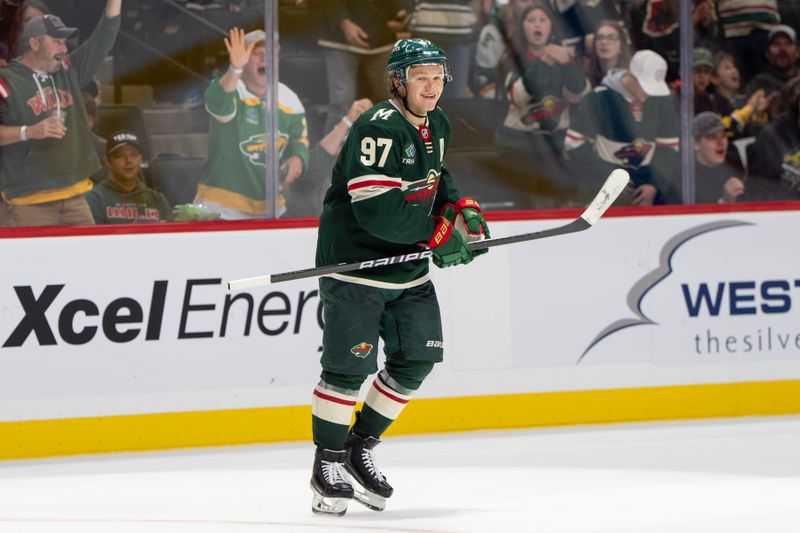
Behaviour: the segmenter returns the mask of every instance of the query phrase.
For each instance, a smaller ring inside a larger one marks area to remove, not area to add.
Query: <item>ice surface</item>
[[[385,511],[378,514],[352,502],[345,518],[312,516],[308,483],[314,450],[309,443],[253,446],[152,453],[122,454],[0,463],[0,533],[143,533],[324,532],[586,532],[599,533],[688,532],[763,533],[800,531],[800,416],[706,421],[594,426],[388,438],[376,450],[376,460],[396,490]]]

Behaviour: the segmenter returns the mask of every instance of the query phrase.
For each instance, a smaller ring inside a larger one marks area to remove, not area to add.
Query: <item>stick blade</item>
[[[601,189],[580,217],[591,225],[597,222],[599,219],[618,197],[627,185],[630,179],[629,173],[623,169],[616,169],[610,173]]]
[[[271,284],[271,278],[271,275],[261,276],[228,281],[228,291],[238,291],[252,288],[256,288],[269,285]]]

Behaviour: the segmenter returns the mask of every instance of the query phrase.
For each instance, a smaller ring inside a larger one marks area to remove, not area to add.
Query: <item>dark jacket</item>
[[[67,135],[62,139],[29,140],[0,147],[0,178],[4,191],[4,197],[11,200],[48,190],[69,188],[90,177],[101,168],[94,149],[92,133],[89,127],[81,90],[91,79],[112,48],[120,25],[120,16],[109,18],[103,16],[94,34],[70,54],[63,68],[54,73],[38,77],[38,85],[33,71],[16,59],[0,71],[0,81],[8,94],[5,98],[0,97],[0,124],[8,126],[33,125],[45,119],[59,107],[65,112]]]
[[[764,127],[759,134],[749,153],[748,164],[751,176],[762,179],[773,184],[780,183],[783,191],[772,187],[776,197],[763,199],[795,199],[800,198],[800,128],[797,110],[788,110],[779,115],[775,120]]]
[[[389,51],[397,39],[396,34],[387,27],[387,22],[395,20],[399,10],[405,10],[409,17],[414,7],[414,0],[330,0],[325,3],[325,8],[322,13],[322,19],[318,44],[325,48],[341,49],[361,54],[372,54]],[[346,40],[339,24],[347,18],[361,27],[368,35],[369,49],[363,49],[350,45]]]
[[[112,179],[108,178],[101,182],[85,195],[96,224],[149,223],[168,221],[172,219],[172,211],[166,197],[161,193],[147,187],[140,181],[135,191],[125,191]]]

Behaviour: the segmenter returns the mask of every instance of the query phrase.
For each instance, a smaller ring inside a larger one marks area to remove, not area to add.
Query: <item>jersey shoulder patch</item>
[[[388,102],[382,102],[362,114],[354,124],[353,130],[357,136],[361,136],[400,137],[404,136],[408,127],[408,122],[399,110]]]
[[[393,105],[387,101],[378,104],[360,116],[361,121],[380,124],[383,123],[392,123],[397,121],[398,119],[405,120],[401,112]]]

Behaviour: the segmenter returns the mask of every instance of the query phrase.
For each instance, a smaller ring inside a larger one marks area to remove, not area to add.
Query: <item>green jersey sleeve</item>
[[[231,120],[237,111],[236,106],[237,94],[235,91],[229,93],[224,91],[218,80],[213,80],[207,88],[204,94],[204,100],[207,111],[214,116],[214,118],[221,122],[226,122]]]

